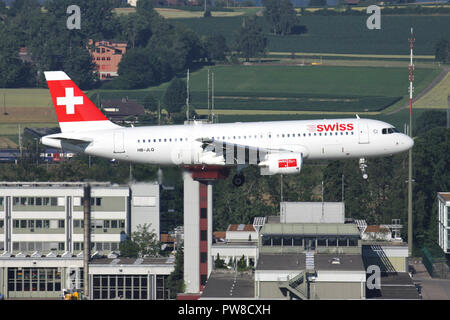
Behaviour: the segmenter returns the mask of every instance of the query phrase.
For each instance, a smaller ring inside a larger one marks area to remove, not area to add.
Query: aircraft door
[[[124,145],[124,132],[122,131],[114,131],[114,153],[123,153],[125,152]]]
[[[358,125],[358,129],[359,143],[361,144],[365,144],[369,143],[369,133],[368,124],[364,122],[360,122],[359,120]]]

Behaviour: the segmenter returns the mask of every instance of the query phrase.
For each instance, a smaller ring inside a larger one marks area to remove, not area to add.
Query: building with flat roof
[[[280,222],[283,223],[344,223],[345,217],[345,207],[344,202],[280,202]]]
[[[71,289],[75,290],[83,288],[83,254],[75,255],[68,253],[60,256],[53,255],[41,256],[36,254],[29,256],[17,256],[0,255],[0,292],[8,299],[62,299],[63,291]],[[89,286],[90,290],[89,297],[94,300],[122,299],[145,300],[153,300],[168,299],[170,294],[167,284],[167,278],[174,269],[174,258],[146,258],[142,259],[120,258],[98,258],[96,253],[89,263]]]
[[[0,250],[15,254],[21,253],[27,255],[36,252],[47,254],[51,252],[58,254],[69,252],[77,254],[83,251],[83,232],[84,227],[83,194],[84,183],[80,182],[1,182],[0,187]],[[125,235],[135,231],[138,224],[151,224],[154,232],[159,236],[159,186],[153,183],[120,186],[105,182],[92,182],[91,187],[91,238],[92,252],[98,251],[106,254],[119,250],[119,244]],[[130,194],[134,190],[133,196]],[[139,196],[140,192],[144,194]]]
[[[362,260],[361,254],[317,254],[307,252],[303,253],[269,254],[260,254],[257,266],[255,272],[255,295],[258,298],[279,299],[300,299],[304,300],[313,299],[365,299],[366,273]]]
[[[437,192],[438,210],[438,241],[439,245],[446,254],[450,254],[450,192]]]
[[[400,232],[403,226],[400,223],[400,219],[393,219],[392,224],[378,225],[367,225],[366,220],[354,220],[360,232],[362,241],[362,253],[365,266],[375,265],[379,266],[381,271],[391,273],[404,272],[408,272],[408,244],[404,242],[400,236]]]
[[[259,239],[259,255],[255,272],[255,294],[256,298],[303,299],[365,299],[365,293],[366,273],[362,259],[360,235],[356,224],[332,223],[269,223],[261,227]]]
[[[266,223],[260,232],[260,241],[259,245],[260,253],[301,253],[305,251],[315,251],[318,253],[347,253],[356,254],[361,253],[361,242],[359,232],[355,224],[323,223]]]
[[[0,293],[7,293],[6,298],[56,298],[66,286],[63,276],[70,268],[80,271],[83,265],[84,233],[84,213],[83,200],[85,182],[0,182]],[[120,242],[137,229],[138,225],[150,224],[150,230],[156,233],[159,240],[159,185],[155,183],[141,183],[126,185],[117,185],[106,182],[90,182],[91,188],[91,252],[95,258],[91,264],[99,264],[96,258],[120,252]],[[129,264],[127,260],[120,259],[123,264]]]

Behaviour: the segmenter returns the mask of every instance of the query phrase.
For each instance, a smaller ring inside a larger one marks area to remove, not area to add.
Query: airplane
[[[320,160],[359,159],[359,165],[364,179],[368,179],[366,158],[387,156],[406,151],[413,147],[414,141],[409,136],[399,132],[394,126],[381,121],[361,118],[357,115],[353,118],[325,120],[300,120],[234,123],[204,123],[197,121],[183,125],[172,125],[129,127],[122,127],[108,120],[104,115],[63,71],[47,71],[45,76],[62,133],[48,135],[41,138],[41,143],[48,146],[106,158],[131,162],[162,165],[175,165],[187,168],[194,166],[202,168],[211,167],[237,167],[237,173],[232,179],[234,186],[241,186],[245,180],[242,169],[251,165],[259,166],[261,175],[288,174],[299,174],[304,161]]]

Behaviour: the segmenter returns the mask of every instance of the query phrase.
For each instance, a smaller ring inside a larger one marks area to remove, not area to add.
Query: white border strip
[[[70,79],[65,72],[61,71],[47,71],[45,72],[44,72],[46,80],[49,81],[66,80],[70,80]]]

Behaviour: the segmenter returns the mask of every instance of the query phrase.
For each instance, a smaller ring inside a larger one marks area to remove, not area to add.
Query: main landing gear
[[[241,173],[239,173],[233,176],[232,182],[234,186],[239,187],[243,185],[245,181],[245,176]]]
[[[359,167],[362,173],[362,176],[364,180],[368,179],[368,175],[366,171],[366,168],[369,166],[366,164],[366,160],[364,158],[360,158],[359,161]]]

